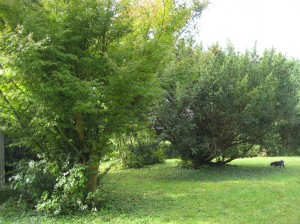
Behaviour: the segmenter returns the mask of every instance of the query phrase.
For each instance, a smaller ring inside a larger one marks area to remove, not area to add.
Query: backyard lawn
[[[278,158],[263,157],[259,158],[250,158],[234,160],[229,166],[220,168],[214,167],[202,167],[198,170],[181,169],[177,165],[177,160],[168,160],[163,164],[151,166],[142,169],[120,170],[114,170],[109,172],[102,181],[101,187],[103,191],[102,195],[104,203],[103,208],[95,212],[86,214],[51,217],[43,216],[30,212],[26,212],[24,208],[17,208],[13,202],[7,201],[3,203],[5,196],[9,191],[1,189],[0,204],[0,223],[115,223],[119,224],[126,223],[198,223],[215,224],[224,223],[228,224],[241,223],[283,223],[299,223],[300,217],[299,207],[300,203],[300,157],[282,157]],[[270,162],[284,158],[286,168],[271,167]]]

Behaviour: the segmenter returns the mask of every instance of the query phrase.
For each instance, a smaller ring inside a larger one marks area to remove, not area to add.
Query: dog
[[[285,169],[284,161],[282,160],[278,161],[271,162],[271,164],[269,165],[276,167],[280,166],[278,167],[284,167]]]

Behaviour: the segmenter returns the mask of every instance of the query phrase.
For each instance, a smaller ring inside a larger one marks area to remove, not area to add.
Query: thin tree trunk
[[[97,183],[99,170],[99,162],[97,163],[94,162],[88,165],[88,181],[87,186],[89,194],[91,191],[92,193],[96,191],[97,187]]]
[[[87,194],[86,196],[91,193],[95,193],[97,189],[97,183],[99,172],[100,159],[99,159],[97,155],[91,155],[88,163],[87,178],[88,178],[87,183]],[[92,197],[88,199],[88,204],[90,209],[92,209],[96,206],[95,203],[95,199],[93,195]]]
[[[85,134],[84,133],[84,127],[83,114],[81,113],[77,113],[75,116],[76,132],[77,130],[78,136],[78,140],[80,145],[82,146],[84,143]]]

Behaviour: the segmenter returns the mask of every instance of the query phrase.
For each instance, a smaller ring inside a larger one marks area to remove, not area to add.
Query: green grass
[[[7,206],[0,206],[0,223],[121,223],[186,223],[215,224],[224,223],[228,224],[241,223],[273,223],[291,224],[300,222],[300,181],[299,177],[300,169],[300,157],[284,157],[286,168],[275,168],[270,166],[270,162],[280,158],[251,158],[235,160],[228,166],[222,168],[212,167],[203,167],[198,170],[179,169],[175,160],[169,160],[164,164],[146,167],[142,169],[122,170],[116,170],[108,173],[102,181],[103,195],[106,201],[105,205],[100,211],[84,215],[49,217],[36,216],[33,212],[17,215],[16,212],[7,212]]]

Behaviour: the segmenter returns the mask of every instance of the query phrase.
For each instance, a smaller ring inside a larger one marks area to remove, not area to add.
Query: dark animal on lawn
[[[277,161],[271,162],[271,166],[278,167],[278,166],[281,167],[285,167],[284,162],[283,160],[279,160],[281,161]]]

